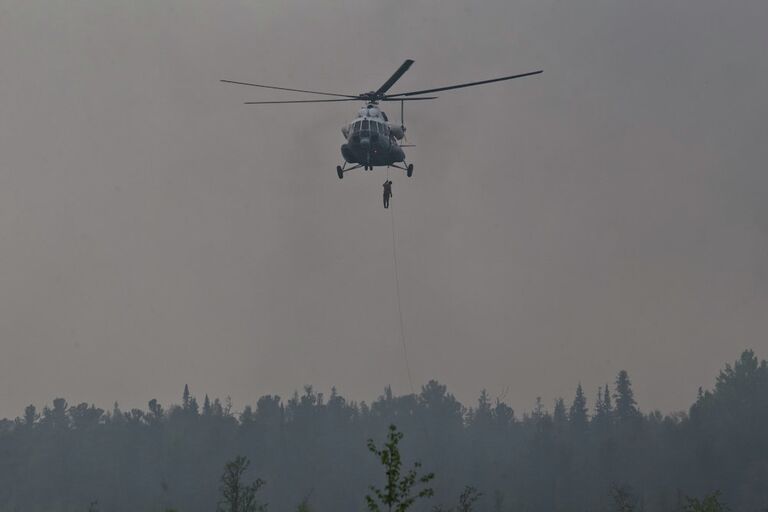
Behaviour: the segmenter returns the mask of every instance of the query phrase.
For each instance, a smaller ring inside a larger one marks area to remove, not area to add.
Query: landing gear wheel
[[[341,167],[339,166],[336,167],[338,177],[339,179],[343,179],[343,171]]]
[[[414,168],[413,164],[409,164],[406,171],[407,177],[412,177],[413,172],[413,168]]]

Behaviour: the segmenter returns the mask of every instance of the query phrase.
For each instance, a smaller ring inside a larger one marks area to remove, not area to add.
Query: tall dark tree
[[[611,400],[611,396],[609,391],[608,384],[605,384],[603,398],[603,406],[608,416],[612,416],[614,411],[613,406]]]
[[[197,401],[195,397],[193,396],[189,399],[188,412],[193,416],[197,416],[199,413],[199,406]]]
[[[210,406],[210,414],[220,418],[225,416],[224,408],[219,398],[215,398],[213,402]]]
[[[581,383],[579,383],[577,387],[574,399],[570,407],[568,418],[572,430],[576,432],[584,432],[587,428],[589,419],[588,416],[587,401],[582,388]]]
[[[613,418],[613,408],[610,394],[607,383],[602,390],[598,387],[598,397],[595,406],[595,413],[592,420],[598,425],[606,425],[610,424]]]
[[[603,401],[603,396],[602,387],[598,387],[597,390],[594,408],[593,420],[594,419],[603,415],[605,410],[605,405]]]
[[[622,369],[618,375],[615,383],[616,387],[614,396],[615,400],[615,416],[619,422],[627,422],[635,420],[639,417],[639,412],[637,408],[630,380],[626,371]]]
[[[553,424],[556,432],[561,433],[567,428],[568,418],[564,401],[562,398],[556,399],[553,411]]]
[[[204,400],[202,408],[202,415],[205,416],[210,416],[211,414],[211,404],[209,398],[207,394],[205,394]]]

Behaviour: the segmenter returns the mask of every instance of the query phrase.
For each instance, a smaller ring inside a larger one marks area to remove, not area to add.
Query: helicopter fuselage
[[[342,128],[342,133],[347,140],[341,147],[341,152],[345,161],[352,164],[357,164],[368,167],[379,166],[388,166],[405,160],[405,154],[397,141],[403,137],[403,127],[389,123],[386,115],[373,104],[369,104],[358,111],[358,117]]]

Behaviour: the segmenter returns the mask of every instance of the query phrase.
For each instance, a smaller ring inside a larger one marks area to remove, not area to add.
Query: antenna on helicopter
[[[407,139],[406,128],[404,124],[404,101],[401,100],[400,103],[401,103],[401,107],[400,111],[401,115],[401,126],[403,133],[403,140],[407,145]]]

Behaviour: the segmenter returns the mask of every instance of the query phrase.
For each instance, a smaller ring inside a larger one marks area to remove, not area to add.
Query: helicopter
[[[402,148],[411,146],[405,143],[404,106],[405,101],[437,100],[438,96],[427,96],[432,93],[475,86],[541,74],[542,70],[490,79],[435,88],[391,94],[386,93],[413,64],[414,60],[408,59],[395,71],[393,75],[376,90],[354,95],[315,91],[228,80],[220,80],[225,83],[334,97],[319,99],[270,101],[250,101],[244,103],[250,105],[319,103],[354,101],[361,101],[366,104],[357,112],[357,117],[340,130],[346,141],[341,147],[341,153],[344,160],[342,165],[336,167],[338,178],[342,179],[346,172],[362,168],[367,171],[372,171],[376,167],[393,167],[405,171],[408,177],[412,177],[414,166],[406,162],[405,154]],[[379,102],[397,102],[400,101],[400,123],[390,122],[388,116],[379,107]]]

